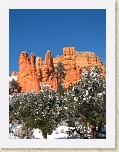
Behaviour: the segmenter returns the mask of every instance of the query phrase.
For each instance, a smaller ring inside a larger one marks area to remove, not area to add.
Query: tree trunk
[[[24,129],[25,125],[25,123],[22,119],[21,121],[22,126]]]
[[[95,136],[94,135],[95,126],[94,125],[90,125],[91,131],[91,135],[92,137],[90,138],[94,139]]]
[[[46,133],[42,132],[43,139],[47,139],[47,133],[45,132]]]
[[[94,132],[92,127],[91,130],[91,138],[94,139]]]

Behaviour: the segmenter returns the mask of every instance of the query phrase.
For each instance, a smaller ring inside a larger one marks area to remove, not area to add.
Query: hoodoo
[[[18,79],[17,80],[19,83],[21,88],[21,92],[27,92],[25,91],[31,92],[33,89],[35,92],[39,92],[41,88],[41,86],[49,87],[52,89],[56,89],[57,83],[56,79],[53,74],[55,70],[55,68],[54,68],[57,64],[58,61],[61,60],[66,70],[66,77],[64,81],[64,87],[67,89],[70,83],[75,84],[80,78],[81,80],[81,73],[86,67],[87,65],[91,70],[94,66],[94,64],[95,64],[99,65],[97,66],[103,69],[103,76],[105,76],[105,73],[106,69],[104,65],[100,59],[95,53],[91,52],[80,52],[76,51],[75,47],[64,47],[63,50],[63,55],[61,56],[56,56],[56,58],[53,58],[50,50],[47,51],[45,56],[45,60],[43,61],[41,57],[37,57],[32,53],[31,53],[29,58],[27,52],[23,51],[21,53],[19,59],[19,72],[13,72],[12,75],[18,75]]]

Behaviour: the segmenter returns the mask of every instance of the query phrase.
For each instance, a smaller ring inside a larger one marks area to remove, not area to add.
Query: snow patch
[[[10,82],[14,79],[16,82],[17,80],[18,75],[16,76],[9,76],[9,80]]]

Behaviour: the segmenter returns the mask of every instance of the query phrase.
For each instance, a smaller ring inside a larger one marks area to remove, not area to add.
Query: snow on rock
[[[14,79],[16,82],[17,80],[18,75],[15,76],[9,76],[9,80],[10,82]]]
[[[42,83],[41,85],[40,83],[41,91],[46,88],[51,89],[51,85],[49,84]]]

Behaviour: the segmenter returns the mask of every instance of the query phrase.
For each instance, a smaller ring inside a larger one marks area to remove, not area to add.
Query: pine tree
[[[18,98],[15,96],[12,98],[11,103],[11,104],[13,108],[13,112],[16,117],[24,122],[25,122],[25,126],[29,131],[29,129],[31,130],[35,128],[39,128],[42,132],[43,138],[46,139],[48,134],[51,134],[52,132],[57,126],[61,121],[64,115],[63,107],[63,103],[60,102],[60,98],[57,93],[56,91],[52,91],[48,89],[44,89],[44,90],[39,92],[38,94],[34,93],[28,93],[27,95],[23,95]]]
[[[98,128],[100,128],[106,124],[106,81],[104,77],[102,75],[102,69],[98,68],[96,64],[92,72],[87,66],[86,71],[85,70],[82,74],[82,79],[76,83],[74,87],[69,87],[71,88],[68,93],[67,102],[67,108],[68,106],[67,112],[71,121],[75,123],[75,121],[80,119],[80,116],[82,116],[86,119],[83,120],[84,123],[89,123],[91,128],[92,138],[94,138],[95,127],[98,126]]]
[[[11,94],[15,92],[20,92],[21,88],[19,85],[19,84],[16,80],[12,79],[11,83],[10,81],[9,90],[9,94]]]
[[[65,90],[63,86],[63,80],[65,79],[66,75],[65,71],[66,73],[66,69],[65,69],[63,64],[62,61],[58,61],[57,66],[55,68],[54,76],[55,74],[57,81],[57,90],[61,96],[62,95],[63,95]]]

